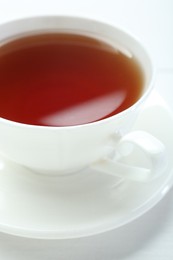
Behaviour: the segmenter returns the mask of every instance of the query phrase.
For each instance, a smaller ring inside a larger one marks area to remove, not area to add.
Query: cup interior
[[[0,43],[4,44],[6,42],[26,35],[37,34],[47,32],[69,32],[82,35],[90,36],[101,40],[124,53],[130,57],[134,56],[139,63],[143,73],[144,77],[144,83],[141,96],[137,102],[145,97],[149,93],[152,88],[153,72],[153,67],[152,62],[148,53],[141,43],[133,36],[120,28],[101,22],[91,19],[78,17],[60,16],[45,16],[43,17],[32,17],[18,20],[10,22],[6,24],[0,26]]]
[[[143,70],[145,78],[146,87],[151,80],[153,73],[153,65],[149,55],[146,49],[140,42],[136,37],[117,27],[113,25],[106,24],[106,23],[87,18],[64,16],[46,16],[42,17],[33,17],[21,19],[4,24],[0,26],[0,42],[3,43],[12,39],[20,37],[29,34],[35,34],[44,32],[48,31],[51,32],[72,32],[91,36],[98,39],[102,40],[123,52],[127,55],[131,56],[135,55]]]

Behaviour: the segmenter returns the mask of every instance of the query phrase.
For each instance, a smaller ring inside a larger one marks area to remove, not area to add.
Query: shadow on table
[[[125,226],[110,232],[107,232],[103,234],[85,238],[62,240],[42,240],[22,238],[3,234],[0,235],[0,259],[7,260],[56,260],[58,259],[63,260],[89,260],[117,260],[132,259],[134,254],[141,250],[146,248],[148,244],[152,243],[153,240],[163,232],[166,223],[172,216],[173,212],[170,212],[170,206],[173,202],[173,189],[160,203],[147,213],[138,219]]]

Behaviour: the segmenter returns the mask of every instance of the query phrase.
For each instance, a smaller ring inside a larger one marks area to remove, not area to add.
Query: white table
[[[173,188],[160,203],[140,218],[125,226],[115,230],[91,237],[68,240],[35,240],[7,235],[0,233],[0,259],[5,260],[52,260],[56,259],[67,260],[89,259],[94,260],[140,260],[144,259],[155,260],[169,260],[173,259]],[[120,25],[138,36],[151,52],[157,68],[156,83],[156,88],[159,92],[173,109],[173,20],[172,16],[173,10],[173,1],[169,0],[89,0],[85,1],[73,0],[22,0],[0,0],[0,23],[11,20],[18,17],[23,17],[27,15],[46,14],[77,14],[96,18],[116,24]]]

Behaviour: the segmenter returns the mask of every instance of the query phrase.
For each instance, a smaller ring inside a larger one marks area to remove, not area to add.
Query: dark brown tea
[[[75,34],[57,33],[45,33],[16,39],[6,43],[0,47],[0,117],[22,123],[35,125],[58,126],[66,126],[83,124],[100,120],[116,114],[126,109],[135,103],[141,95],[143,87],[143,75],[140,67],[133,57],[129,57],[110,46],[102,41],[85,36]]]

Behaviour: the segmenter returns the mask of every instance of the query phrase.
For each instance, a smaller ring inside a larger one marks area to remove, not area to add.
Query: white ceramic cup
[[[118,28],[101,22],[89,19],[77,17],[59,16],[32,17],[14,21],[0,25],[0,43],[27,34],[45,31],[54,31],[73,32],[91,36],[101,39],[122,50],[135,56],[142,68],[145,79],[143,93],[140,99],[131,107],[118,114],[99,121],[82,125],[62,127],[36,126],[23,124],[0,118],[0,151],[2,155],[19,164],[29,168],[36,172],[41,173],[61,175],[78,171],[86,167],[90,167],[100,171],[139,181],[152,179],[163,173],[166,166],[166,152],[162,143],[152,136],[144,132],[130,132],[137,116],[153,87],[153,77],[154,73],[152,63],[146,50],[139,41],[132,36]],[[149,167],[138,167],[120,162],[122,157],[132,152],[133,147],[137,147],[144,152],[148,159],[149,163]],[[114,152],[114,158],[111,157]]]

